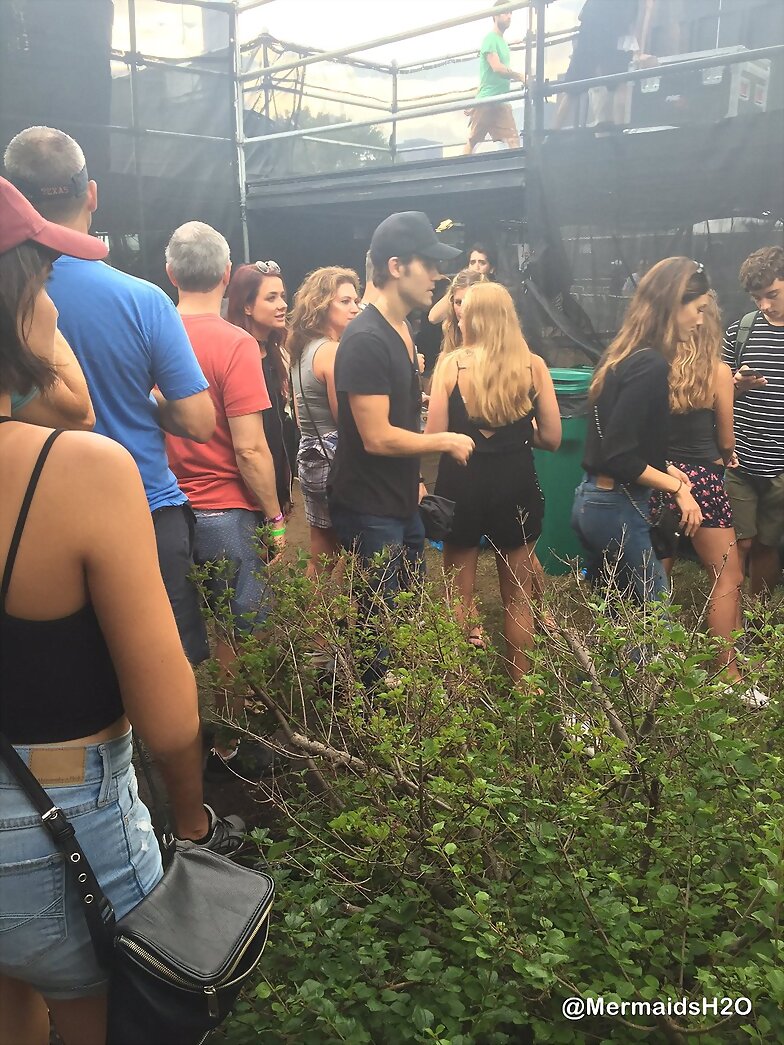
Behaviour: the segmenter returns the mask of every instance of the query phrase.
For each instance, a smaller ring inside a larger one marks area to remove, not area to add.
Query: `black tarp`
[[[698,126],[609,135],[598,139],[593,133],[551,134],[541,148],[541,168],[551,210],[561,225],[588,224],[621,233],[626,228],[670,228],[718,218],[784,216],[784,112],[776,110]]]

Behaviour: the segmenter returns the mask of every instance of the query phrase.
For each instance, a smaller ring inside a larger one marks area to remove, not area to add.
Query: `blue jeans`
[[[634,597],[641,603],[654,600],[669,592],[669,585],[664,569],[654,553],[650,538],[649,509],[650,489],[630,483],[625,489],[601,490],[592,477],[586,477],[576,490],[571,519],[572,526],[587,551],[586,572],[591,584],[605,584],[610,580],[622,595]]]
[[[342,547],[357,554],[370,571],[373,590],[382,593],[385,602],[391,603],[398,592],[409,586],[411,581],[424,575],[424,526],[418,509],[408,520],[355,512],[335,506],[331,512],[332,523]]]
[[[63,858],[54,845],[33,806],[4,763],[0,762],[0,972],[33,986],[48,999],[67,1000],[103,992],[109,980],[106,970],[98,964],[81,904],[68,877]],[[79,842],[119,921],[146,896],[162,876],[161,856],[148,811],[139,798],[132,761],[131,731],[119,738],[84,747],[84,778],[80,783],[45,788],[54,803],[62,809],[73,826]],[[29,763],[31,748],[15,744],[17,752]]]
[[[389,608],[393,605],[396,595],[424,576],[424,526],[418,509],[408,520],[354,512],[338,507],[331,507],[332,524],[342,547],[355,553],[369,572],[369,589],[359,595],[367,624],[372,628],[377,611],[378,595]],[[383,676],[389,652],[381,645],[363,675],[365,686],[371,686]]]
[[[205,584],[211,609],[217,613],[226,608],[230,609],[235,632],[239,634],[249,633],[262,627],[272,609],[272,596],[266,581],[266,564],[263,559],[262,547],[257,536],[257,529],[265,524],[263,513],[239,508],[230,509],[198,510],[194,512],[196,521],[194,551],[194,561],[199,565],[213,564],[216,568],[210,575]]]

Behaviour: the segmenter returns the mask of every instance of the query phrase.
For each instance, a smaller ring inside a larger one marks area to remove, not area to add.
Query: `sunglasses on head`
[[[704,272],[704,264],[700,262],[694,261],[696,267],[694,275],[700,274]]]
[[[266,275],[271,274],[276,275],[280,275],[281,269],[279,265],[273,260],[269,260],[267,261],[258,261],[254,264],[257,270]]]

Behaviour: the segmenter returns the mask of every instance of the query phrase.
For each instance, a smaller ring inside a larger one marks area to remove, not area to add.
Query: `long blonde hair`
[[[529,413],[532,407],[532,356],[521,330],[511,295],[503,285],[487,281],[474,284],[467,293],[463,307],[464,351],[473,350],[472,378],[474,410],[477,416],[494,428],[514,422]]]
[[[712,408],[714,402],[716,377],[722,353],[723,335],[720,311],[715,293],[710,291],[709,302],[703,313],[703,323],[689,341],[678,345],[669,371],[669,397],[670,411],[676,415],[699,409]]]
[[[595,372],[591,385],[589,397],[593,403],[601,394],[608,371],[614,369],[634,352],[646,348],[655,349],[671,360],[678,346],[677,316],[680,306],[709,292],[710,286],[702,266],[687,257],[673,257],[658,262],[642,278],[629,304],[620,330],[605,352]]]
[[[485,274],[469,269],[463,269],[457,273],[451,282],[447,294],[449,305],[449,311],[442,324],[443,339],[442,337],[441,357],[448,355],[462,345],[463,339],[454,308],[454,300],[456,292],[464,290],[475,284],[488,281]]]

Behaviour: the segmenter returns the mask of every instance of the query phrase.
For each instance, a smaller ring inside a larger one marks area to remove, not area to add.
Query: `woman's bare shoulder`
[[[120,495],[130,486],[140,484],[140,477],[137,465],[128,450],[114,440],[96,433],[77,431],[64,431],[58,437],[52,449],[57,464],[56,475],[65,491],[72,497],[88,502],[94,499]]]

